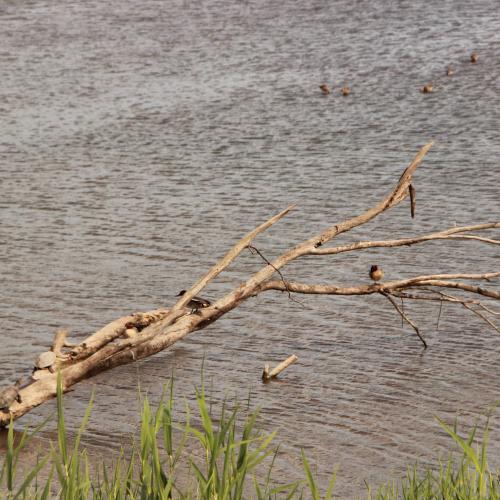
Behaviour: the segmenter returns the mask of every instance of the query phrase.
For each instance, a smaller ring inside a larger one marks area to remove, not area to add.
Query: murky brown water
[[[370,206],[384,195],[420,146],[432,139],[438,140],[417,175],[418,217],[412,221],[406,204],[345,239],[410,235],[458,224],[493,221],[499,214],[500,14],[497,1],[387,2],[378,1],[294,2],[205,2],[136,0],[51,2],[35,1],[0,1],[0,161],[1,379],[14,379],[51,340],[55,328],[68,327],[74,336],[81,336],[126,313],[168,305],[177,291],[192,284],[238,237],[292,202],[299,208],[256,243],[268,258],[319,230]],[[426,303],[410,306],[431,346],[426,352],[382,298],[305,298],[303,309],[280,294],[269,294],[250,301],[207,329],[150,360],[120,368],[80,384],[65,400],[70,424],[77,426],[93,386],[97,398],[86,443],[107,449],[136,428],[137,385],[158,397],[162,384],[174,369],[178,393],[191,397],[205,356],[206,378],[211,381],[214,400],[251,393],[266,429],[278,428],[282,449],[277,466],[284,479],[300,476],[299,448],[304,446],[324,481],[334,464],[340,464],[338,493],[347,498],[364,492],[363,479],[373,484],[400,473],[417,457],[426,464],[450,444],[434,421],[434,415],[472,424],[500,394],[500,337],[465,310],[445,306],[439,332],[435,326],[439,308]],[[426,271],[487,271],[498,267],[498,250],[464,241],[301,261],[285,271],[286,277],[326,283],[361,283],[374,261],[382,265],[391,279]],[[257,257],[247,254],[204,293],[216,299],[261,265]],[[265,361],[277,362],[293,352],[301,359],[278,383],[262,386],[258,380]],[[352,87],[352,95],[322,97],[317,86],[324,81],[337,89],[346,84]],[[47,404],[19,422],[20,427],[51,412],[54,405]],[[417,89],[432,80],[437,92],[424,97]],[[500,458],[498,418],[491,457]],[[481,55],[477,65],[467,62],[472,49]],[[448,63],[457,71],[451,79],[443,75]]]

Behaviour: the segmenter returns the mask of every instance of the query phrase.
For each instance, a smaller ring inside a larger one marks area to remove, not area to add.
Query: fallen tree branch
[[[312,250],[310,255],[332,255],[352,251],[380,247],[390,247],[409,246],[434,240],[460,239],[464,239],[480,241],[486,243],[498,245],[500,241],[481,237],[473,235],[464,235],[459,233],[489,229],[500,228],[500,223],[491,223],[453,228],[447,230],[416,237],[392,240],[372,241],[366,241],[330,248],[320,248]]]
[[[86,358],[100,350],[104,346],[117,339],[123,335],[127,328],[135,327],[141,330],[147,326],[167,316],[170,311],[167,309],[159,309],[143,313],[138,313],[120,318],[108,324],[104,327],[88,337],[85,341],[73,347],[70,353],[72,360],[75,361]]]
[[[500,272],[493,273],[473,274],[446,274],[426,275],[400,280],[396,280],[388,282],[373,283],[354,286],[317,285],[286,281],[286,287],[281,281],[273,280],[262,283],[259,287],[259,292],[270,290],[289,291],[297,293],[308,294],[345,295],[367,295],[384,292],[392,292],[397,290],[415,287],[426,286],[446,288],[457,288],[462,290],[496,299],[500,299],[500,292],[476,286],[458,282],[444,281],[446,279],[456,279],[489,280],[500,276]]]
[[[134,314],[117,319],[89,336],[77,345],[68,349],[66,340],[61,344],[61,337],[53,341],[59,355],[55,364],[61,373],[63,388],[67,390],[79,381],[103,371],[153,355],[169,347],[191,333],[204,328],[246,300],[265,291],[275,290],[287,292],[292,299],[296,301],[292,294],[366,295],[378,293],[387,297],[398,312],[417,332],[422,341],[426,345],[416,326],[412,324],[405,310],[397,304],[394,298],[403,293],[417,294],[418,290],[458,289],[464,292],[499,300],[500,293],[491,287],[482,287],[473,282],[491,281],[500,276],[500,272],[486,273],[430,274],[382,282],[370,282],[344,286],[301,283],[285,280],[282,269],[291,262],[309,255],[329,255],[368,248],[410,245],[433,240],[474,240],[480,243],[498,245],[498,240],[469,233],[495,229],[500,227],[499,222],[452,228],[426,235],[395,240],[377,241],[367,241],[330,248],[324,246],[339,235],[352,230],[370,221],[394,207],[411,194],[411,214],[415,215],[415,181],[412,176],[433,143],[423,147],[404,171],[393,189],[377,204],[359,215],[337,223],[308,239],[292,247],[271,261],[258,252],[264,262],[264,266],[236,288],[205,307],[198,309],[189,308],[188,304],[211,281],[227,268],[245,248],[257,248],[251,244],[258,235],[268,229],[291,211],[293,205],[275,215],[239,240],[211,269],[190,288],[169,308]],[[57,374],[49,372],[44,378],[36,381],[21,389],[21,402],[13,402],[7,411],[0,411],[0,427],[19,417],[56,394]],[[281,279],[275,279],[276,273]]]
[[[273,225],[290,212],[296,205],[291,205],[281,212],[274,216],[246,235],[235,245],[231,248],[221,260],[211,268],[209,272],[190,288],[174,305],[171,310],[171,314],[165,318],[158,328],[165,326],[173,319],[173,313],[186,306],[191,299],[196,295],[212,280],[216,277],[233,262],[242,251],[254,240],[256,236],[264,231]]]

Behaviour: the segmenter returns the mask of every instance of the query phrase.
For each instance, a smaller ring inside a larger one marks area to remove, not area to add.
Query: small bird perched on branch
[[[379,281],[383,278],[384,274],[382,270],[379,266],[375,265],[372,265],[370,271],[370,278],[375,281]]]
[[[187,307],[191,308],[194,312],[201,308],[205,308],[210,306],[211,302],[207,300],[200,297],[195,296],[187,303]],[[177,296],[177,297],[182,296],[186,293],[186,290],[181,290]]]

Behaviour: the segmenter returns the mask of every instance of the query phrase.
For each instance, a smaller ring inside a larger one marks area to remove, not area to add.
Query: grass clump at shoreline
[[[332,474],[326,492],[320,489],[304,453],[302,459],[304,478],[284,484],[273,479],[273,467],[278,450],[272,443],[276,433],[262,433],[256,428],[257,412],[251,412],[244,416],[239,408],[229,409],[226,403],[222,404],[219,416],[215,419],[209,410],[203,387],[196,391],[197,412],[195,425],[187,406],[185,422],[178,424],[174,418],[174,398],[171,384],[168,397],[162,399],[154,410],[146,398],[142,403],[140,436],[128,458],[123,451],[112,466],[101,464],[91,473],[87,452],[81,448],[81,440],[90,416],[92,405],[91,399],[73,443],[69,442],[65,427],[62,392],[59,382],[57,398],[57,443],[52,443],[50,451],[40,458],[32,469],[24,472],[22,478],[16,475],[22,452],[29,440],[42,426],[29,433],[25,431],[15,443],[12,423],[8,426],[7,449],[0,468],[0,498],[15,499],[125,499],[234,499],[253,498],[260,499],[311,498],[315,500],[334,498],[335,474]],[[436,470],[420,470],[413,466],[402,480],[389,482],[374,492],[368,486],[367,497],[376,500],[409,499],[500,499],[500,478],[489,469],[487,458],[488,430],[486,425],[481,443],[475,446],[476,428],[464,439],[459,436],[456,427],[452,428],[439,420],[440,425],[451,437],[461,451],[461,456],[457,461],[451,457]]]
[[[452,427],[448,426],[442,420],[437,419],[440,426],[453,440],[461,454],[459,458],[455,459],[450,455],[446,461],[440,460],[438,469],[419,471],[416,465],[409,468],[405,478],[398,483],[392,480],[378,490],[375,496],[370,496],[370,487],[368,498],[375,498],[379,500],[390,500],[402,498],[406,500],[448,499],[465,500],[500,500],[500,469],[496,473],[488,467],[487,450],[489,434],[487,422],[484,428],[481,442],[474,444],[478,426],[474,426],[466,438],[460,437],[457,430],[457,423]]]

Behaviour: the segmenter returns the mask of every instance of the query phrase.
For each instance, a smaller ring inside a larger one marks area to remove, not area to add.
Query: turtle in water
[[[8,411],[11,404],[15,401],[22,402],[19,394],[19,390],[21,385],[22,379],[18,379],[15,384],[5,388],[0,393],[0,411]]]
[[[35,366],[34,371],[39,370],[48,369],[51,373],[55,372],[53,367],[56,361],[56,354],[52,351],[47,351],[40,354],[37,358],[35,362]]]

